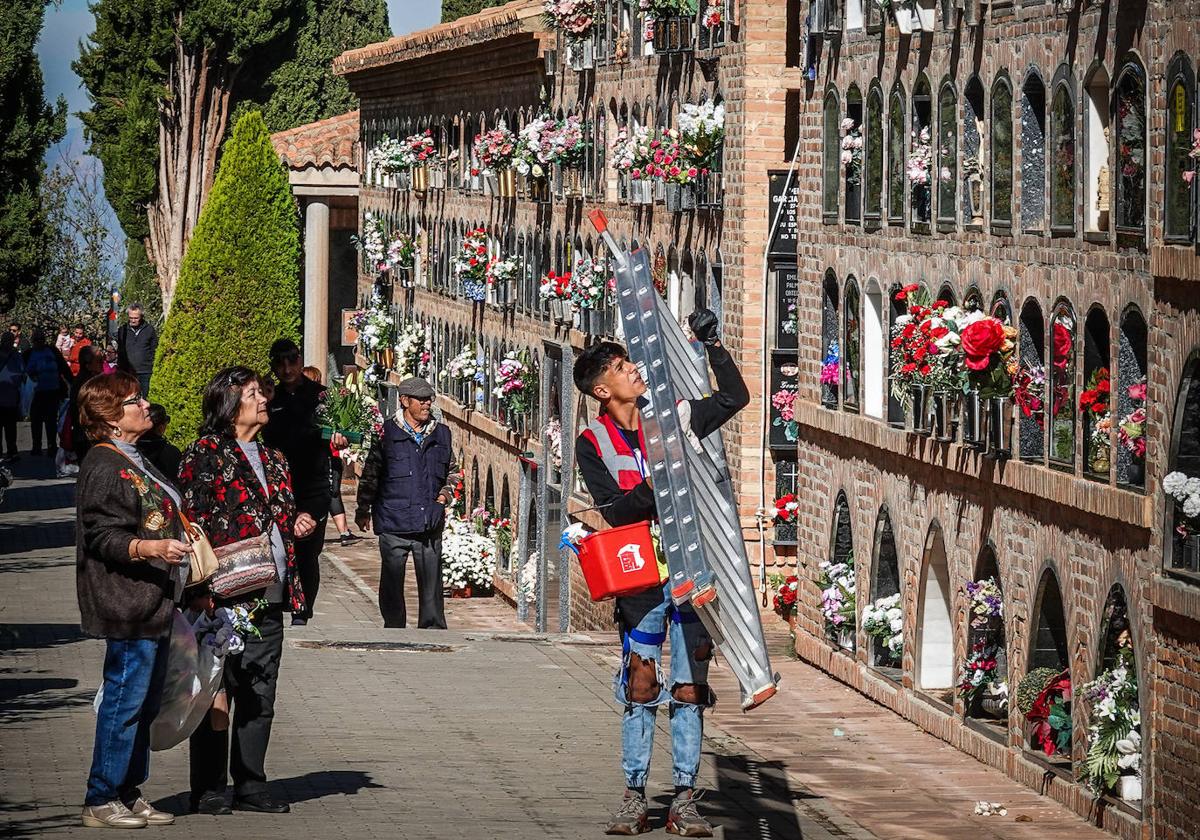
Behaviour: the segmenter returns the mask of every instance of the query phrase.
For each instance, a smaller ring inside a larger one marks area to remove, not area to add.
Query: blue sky
[[[61,94],[66,97],[70,113],[67,135],[61,143],[48,151],[47,159],[52,165],[64,155],[72,157],[82,154],[84,149],[81,124],[74,113],[87,108],[88,100],[70,64],[78,55],[80,41],[86,38],[94,28],[92,15],[88,8],[88,0],[62,0],[61,5],[47,5],[45,25],[37,48],[45,79],[46,99],[53,101]],[[390,23],[394,33],[403,34],[434,25],[440,18],[441,0],[388,0]]]

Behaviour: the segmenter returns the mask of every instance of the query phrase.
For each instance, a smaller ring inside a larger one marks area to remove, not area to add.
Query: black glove
[[[708,347],[715,346],[719,341],[717,316],[709,309],[702,308],[696,310],[688,316],[688,325],[696,339]]]

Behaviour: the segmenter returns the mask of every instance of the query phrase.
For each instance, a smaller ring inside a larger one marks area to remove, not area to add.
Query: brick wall
[[[1196,56],[1198,3],[1100,4],[1058,12],[1049,3],[1020,8],[977,29],[959,27],[901,41],[893,25],[880,34],[848,33],[834,47],[826,43],[817,82],[800,91],[801,185],[800,401],[800,479],[806,490],[799,513],[797,560],[804,588],[797,620],[799,654],[930,731],[1028,784],[1041,787],[1044,765],[1028,750],[1025,723],[1014,710],[997,741],[967,720],[959,697],[950,706],[918,684],[929,540],[945,541],[956,675],[967,652],[969,605],[962,586],[976,577],[985,547],[995,550],[1006,603],[1005,640],[1011,685],[1028,669],[1042,575],[1052,569],[1062,590],[1069,665],[1076,688],[1100,669],[1102,608],[1112,586],[1124,588],[1136,652],[1143,719],[1145,800],[1140,814],[1116,806],[1096,810],[1089,795],[1065,774],[1050,782],[1046,792],[1124,837],[1192,837],[1200,820],[1196,799],[1198,732],[1196,587],[1169,581],[1162,574],[1165,512],[1159,482],[1169,468],[1178,389],[1188,355],[1200,344],[1200,287],[1192,249],[1163,245],[1166,70],[1177,49]],[[875,278],[885,292],[891,285],[925,281],[933,290],[948,281],[960,300],[970,285],[978,288],[985,304],[1002,291],[1018,313],[1026,298],[1036,299],[1046,315],[1060,295],[1072,301],[1080,319],[1096,303],[1109,314],[1111,346],[1117,347],[1119,313],[1135,304],[1148,321],[1148,449],[1144,493],[1084,479],[1079,440],[1073,469],[1063,473],[1041,464],[989,461],[957,444],[942,444],[889,427],[880,420],[821,407],[822,279],[832,268],[841,291],[851,275],[863,286]],[[934,104],[945,77],[956,86],[960,122],[965,81],[977,73],[985,89],[1005,70],[1014,86],[1014,216],[1012,236],[964,230],[961,219],[955,230],[925,234],[887,223],[885,176],[883,225],[878,229],[822,221],[822,103],[828,85],[843,101],[852,82],[864,93],[877,78],[886,96],[897,81],[905,87],[908,128],[915,82],[923,72],[931,82]],[[1148,182],[1146,242],[1123,248],[1110,238],[1032,234],[1022,232],[1020,85],[1028,68],[1038,66],[1048,86],[1063,62],[1074,76],[1077,144],[1084,143],[1081,84],[1095,58],[1111,74],[1131,50],[1148,68]],[[902,670],[895,681],[871,665],[866,634],[857,632],[857,653],[840,652],[827,640],[819,610],[818,563],[831,556],[835,498],[841,490],[849,500],[860,605],[870,597],[881,511],[891,518],[899,559],[905,640]],[[1075,703],[1072,757],[1076,769],[1087,750],[1084,704]]]

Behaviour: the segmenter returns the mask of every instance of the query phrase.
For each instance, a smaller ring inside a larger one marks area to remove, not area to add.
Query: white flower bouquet
[[[401,377],[424,377],[428,375],[431,350],[428,333],[423,325],[416,321],[410,321],[401,330],[396,340],[397,370]]]
[[[449,517],[443,534],[442,547],[443,577],[444,585],[453,590],[459,590],[469,588],[490,589],[493,584],[495,542],[491,539],[476,532],[468,522],[457,517]]]
[[[876,639],[879,646],[877,649],[882,659],[881,664],[899,664],[903,649],[903,611],[900,605],[901,595],[897,594],[880,598],[864,607],[862,615],[862,625],[867,634]]]

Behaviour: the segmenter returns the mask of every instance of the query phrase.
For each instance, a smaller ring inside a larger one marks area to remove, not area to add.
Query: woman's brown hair
[[[132,375],[122,371],[110,374],[94,376],[81,386],[78,396],[79,419],[83,431],[94,440],[105,440],[111,437],[113,426],[123,417],[124,409],[122,403],[141,391],[139,381]]]

